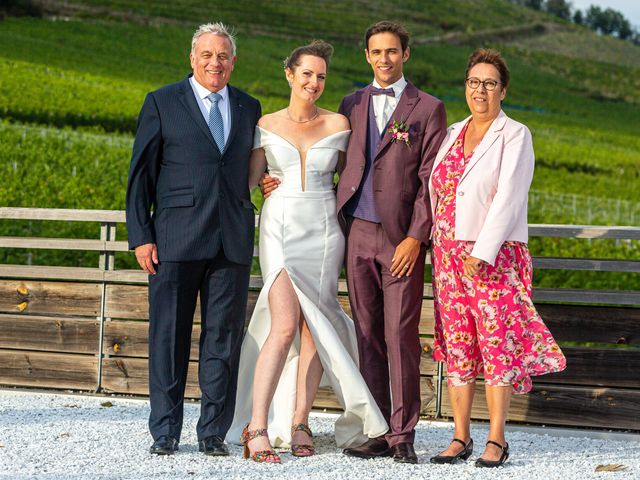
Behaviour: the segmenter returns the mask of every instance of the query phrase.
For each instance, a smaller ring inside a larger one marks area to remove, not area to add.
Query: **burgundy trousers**
[[[421,348],[418,333],[423,293],[424,264],[426,249],[423,245],[411,276],[393,277],[389,271],[396,248],[389,240],[382,225],[355,218],[349,218],[347,229],[346,270],[350,302],[358,341],[360,370],[390,428],[385,438],[391,446],[401,443],[413,443],[421,406],[420,387],[420,366]]]

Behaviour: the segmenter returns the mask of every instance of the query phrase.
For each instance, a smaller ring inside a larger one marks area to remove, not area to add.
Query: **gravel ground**
[[[428,464],[428,458],[447,445],[452,435],[451,424],[440,422],[420,422],[417,428],[416,447],[420,465],[399,465],[388,459],[364,460],[345,457],[335,445],[332,433],[335,414],[313,413],[310,425],[316,436],[317,455],[309,458],[295,458],[283,451],[283,465],[265,465],[243,460],[241,446],[231,446],[231,457],[207,457],[198,452],[195,431],[199,404],[186,404],[184,429],[179,452],[169,457],[152,456],[147,452],[152,440],[147,432],[148,401],[115,397],[70,395],[0,390],[0,479],[18,479],[251,479],[291,478],[298,479],[401,479],[409,477],[431,479],[563,479],[640,479],[640,449],[639,436],[611,435],[607,438],[587,438],[589,432],[571,431],[556,431],[551,435],[517,429],[508,433],[512,455],[507,464],[499,469],[476,469],[472,461],[456,465],[436,466]],[[477,450],[470,460],[477,458],[487,434],[487,425],[476,425],[473,430]],[[627,469],[615,472],[595,472],[596,467],[603,464],[623,464]]]

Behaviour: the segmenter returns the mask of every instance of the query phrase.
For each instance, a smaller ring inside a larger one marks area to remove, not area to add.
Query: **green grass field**
[[[8,18],[0,23],[0,206],[123,209],[127,170],[138,110],[146,92],[184,77],[189,72],[188,53],[194,27],[213,18],[209,4],[203,1],[155,2],[93,0],[58,2],[64,19]],[[530,223],[588,223],[589,218],[598,218],[598,223],[617,224],[629,217],[640,225],[640,211],[636,217],[622,216],[601,206],[612,200],[624,201],[627,209],[640,209],[640,114],[640,48],[609,38],[602,38],[584,29],[560,24],[563,32],[506,42],[482,42],[503,52],[511,68],[512,82],[504,107],[507,114],[531,127],[538,161],[533,186],[536,192],[579,196],[580,204],[574,209],[551,209],[540,202],[531,203]],[[216,2],[220,14],[213,16],[238,26],[238,62],[231,82],[260,99],[265,113],[284,107],[289,99],[281,63],[293,47],[317,37],[331,40],[336,48],[321,106],[335,110],[343,95],[371,81],[371,70],[364,60],[360,36],[368,24],[385,17],[405,21],[412,33],[421,39],[453,32],[471,34],[496,28],[556,21],[552,17],[499,0],[432,2],[408,1],[395,8],[381,1],[323,2],[321,9],[316,2],[263,2],[257,10],[248,0]],[[466,58],[477,44],[462,46],[434,43],[414,47],[404,73],[419,87],[445,100],[450,124],[467,116],[462,87]],[[531,241],[533,254],[636,258],[640,253],[637,243]],[[640,288],[640,281],[632,276],[542,272],[535,283],[547,286],[591,285],[606,288]],[[88,227],[0,222],[0,235],[25,234],[42,236],[89,235]],[[72,258],[59,252],[35,251],[30,258],[35,263],[93,263],[93,256],[78,254]],[[23,263],[27,252],[0,250],[0,263]],[[567,46],[579,41],[580,51]],[[601,211],[594,217],[591,211],[596,205]]]

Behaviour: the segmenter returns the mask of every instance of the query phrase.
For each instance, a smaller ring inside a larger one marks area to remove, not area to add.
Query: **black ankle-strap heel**
[[[476,467],[489,468],[493,468],[501,466],[505,463],[509,456],[509,446],[507,442],[504,446],[496,442],[489,439],[486,444],[491,444],[498,447],[502,450],[502,454],[499,460],[495,461],[490,460],[486,460],[481,457],[476,460],[475,465]]]
[[[463,445],[464,449],[456,455],[450,456],[437,455],[430,458],[430,463],[435,464],[450,464],[454,463],[459,460],[466,460],[472,455],[473,451],[473,441],[471,438],[468,443],[469,444],[465,444],[463,440],[457,438],[453,438],[452,442],[457,442]]]

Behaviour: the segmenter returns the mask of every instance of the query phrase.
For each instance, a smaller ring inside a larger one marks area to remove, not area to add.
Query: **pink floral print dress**
[[[566,367],[565,357],[537,312],[531,300],[532,280],[532,261],[527,245],[520,242],[507,241],[501,247],[494,266],[484,263],[473,279],[464,276],[463,262],[473,249],[474,241],[455,241],[455,208],[457,185],[469,159],[463,156],[466,125],[432,176],[432,184],[437,194],[437,201],[432,242],[432,257],[435,318],[434,359],[446,362],[449,385],[461,386],[475,381],[477,375],[483,375],[486,383],[492,386],[512,385],[515,393],[526,393],[532,389],[531,376],[561,371]]]

